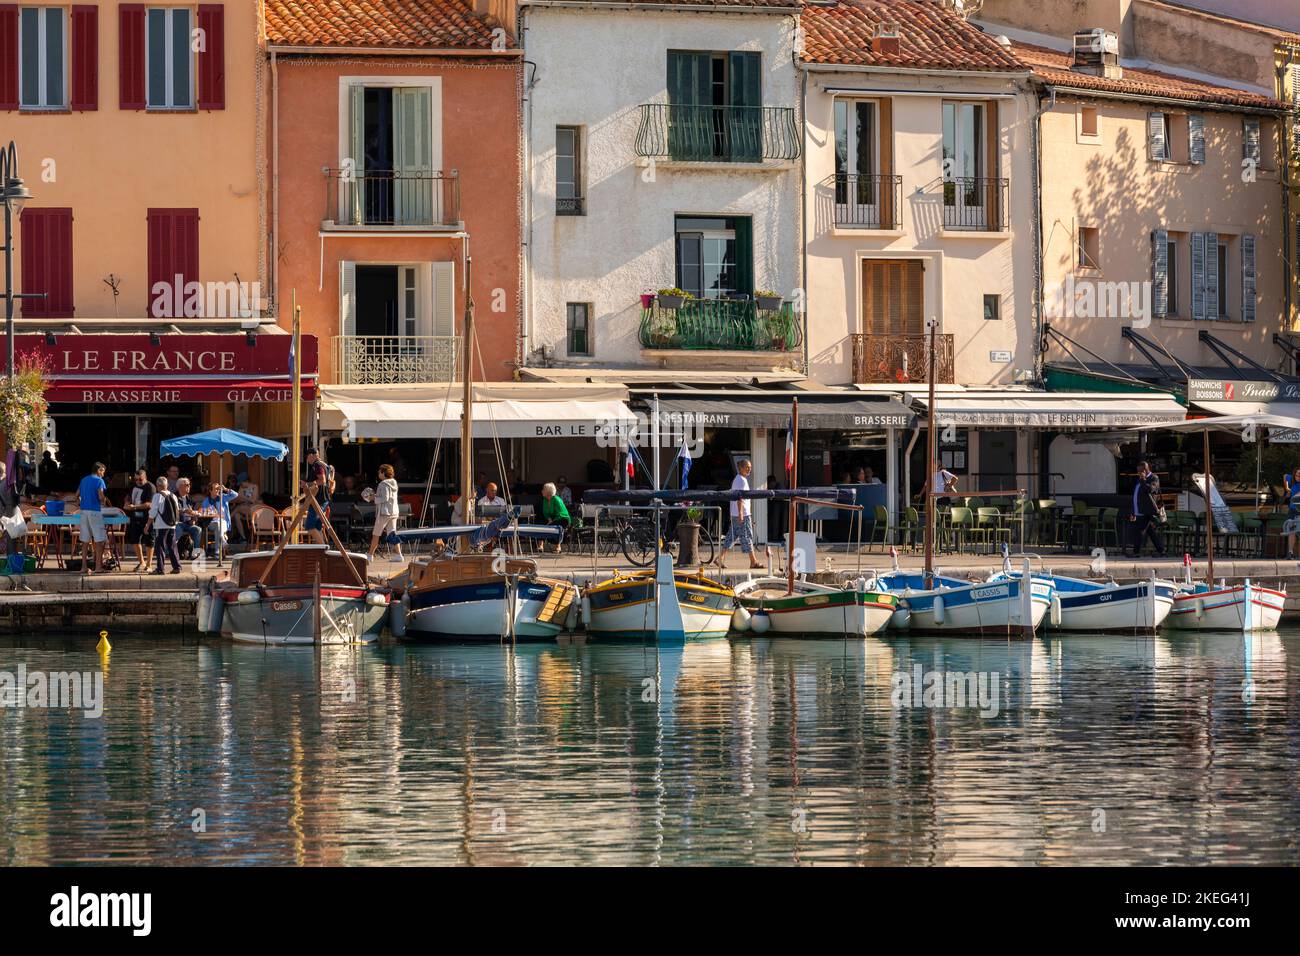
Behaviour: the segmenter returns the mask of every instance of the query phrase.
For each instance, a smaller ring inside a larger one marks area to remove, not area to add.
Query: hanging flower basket
[[[48,406],[45,396],[49,369],[41,359],[32,355],[20,355],[15,360],[16,374],[11,380],[7,375],[0,379],[0,428],[4,431],[9,446],[14,449],[24,446],[41,435]]]

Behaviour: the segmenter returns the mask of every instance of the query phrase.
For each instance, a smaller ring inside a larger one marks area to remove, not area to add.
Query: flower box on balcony
[[[660,308],[674,310],[681,309],[690,296],[681,289],[671,288],[673,289],[661,289],[658,294],[657,299]]]
[[[784,301],[783,297],[777,293],[765,292],[757,292],[755,296],[758,309],[764,311],[776,311],[780,309]]]

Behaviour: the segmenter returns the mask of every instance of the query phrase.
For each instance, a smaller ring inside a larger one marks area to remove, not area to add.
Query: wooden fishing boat
[[[1170,615],[1177,586],[1174,582],[1154,578],[1126,584],[1111,581],[1099,582],[1059,575],[1035,573],[1033,578],[1046,584],[1053,592],[1045,624],[1049,630],[1097,633],[1154,634]],[[1019,576],[1020,572],[1004,572],[991,575],[989,581],[994,582]]]
[[[1243,584],[1229,585],[1222,581],[1217,585],[1200,582],[1179,591],[1173,598],[1172,609],[1167,622],[1171,628],[1182,630],[1215,630],[1248,631],[1272,630],[1277,628],[1285,604],[1286,592],[1283,587],[1269,588],[1254,584],[1248,578]]]
[[[617,573],[610,579],[585,588],[582,598],[582,616],[588,637],[595,640],[625,640],[655,642],[659,639],[659,625],[656,598],[656,570],[649,570]],[[681,611],[682,631],[686,640],[726,637],[735,607],[735,594],[732,588],[698,572],[680,570],[674,572],[674,589]]]
[[[737,631],[749,630],[759,634],[769,631],[780,634],[813,637],[865,637],[885,629],[900,603],[895,595],[868,587],[864,579],[859,587],[839,588],[801,580],[796,580],[793,594],[789,593],[787,579],[783,577],[760,577],[740,582],[735,588],[736,601],[745,614],[737,614]]]

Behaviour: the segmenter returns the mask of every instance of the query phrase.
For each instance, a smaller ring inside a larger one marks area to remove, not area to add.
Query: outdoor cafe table
[[[38,513],[29,516],[29,520],[38,526],[47,528],[56,537],[55,554],[59,569],[66,568],[63,552],[64,536],[72,529],[80,526],[80,513],[60,515],[50,515]],[[125,514],[105,514],[104,519],[105,528],[125,526],[129,520]],[[117,554],[112,535],[108,535],[108,540],[113,553],[120,562],[121,556]]]

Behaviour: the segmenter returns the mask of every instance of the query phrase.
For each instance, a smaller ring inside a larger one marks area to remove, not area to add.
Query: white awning
[[[1300,419],[1300,403],[1288,402],[1213,401],[1192,401],[1193,407],[1220,416],[1271,415],[1289,418]]]
[[[1183,421],[1186,417],[1186,409],[1171,397],[1140,393],[1099,393],[1035,392],[973,394],[968,392],[959,396],[936,395],[936,424],[981,427],[1034,427],[1060,430],[1122,427],[1144,423]],[[928,396],[912,393],[908,397],[928,412]]]
[[[594,438],[617,435],[637,418],[621,400],[551,400],[533,401],[505,400],[475,402],[473,408],[473,434],[475,438],[524,438],[547,437]],[[458,439],[462,402],[437,399],[428,401],[327,401],[323,403],[322,428],[337,427],[349,442],[364,439]]]

